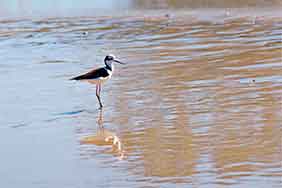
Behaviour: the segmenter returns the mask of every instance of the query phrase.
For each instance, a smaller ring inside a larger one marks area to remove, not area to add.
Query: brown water
[[[127,187],[282,187],[282,163],[282,50],[282,17],[274,12],[225,11],[204,9],[200,10],[165,12],[167,11],[150,11],[121,14],[114,16],[76,17],[41,19],[3,20],[0,24],[0,105],[0,145],[1,149],[0,164],[0,187]],[[129,64],[125,66],[116,66],[114,76],[102,87],[102,100],[105,106],[104,110],[99,112],[95,92],[95,86],[89,84],[71,82],[68,78],[98,66],[102,66],[102,58],[110,52]]]

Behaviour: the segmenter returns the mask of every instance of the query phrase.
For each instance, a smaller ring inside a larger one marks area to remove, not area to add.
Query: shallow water
[[[143,187],[147,186],[154,187],[281,187],[282,165],[281,143],[282,113],[282,17],[272,12],[252,12],[205,10],[195,10],[190,12],[176,11],[172,13],[147,11],[113,16],[75,17],[40,19],[2,20],[0,24],[0,86],[1,90],[0,105],[0,144],[1,148],[0,167],[0,187]],[[94,85],[69,81],[69,78],[95,67],[101,66],[104,55],[112,53],[128,64],[124,66],[116,66],[114,76],[102,87],[102,100],[105,106],[104,110],[99,112]]]

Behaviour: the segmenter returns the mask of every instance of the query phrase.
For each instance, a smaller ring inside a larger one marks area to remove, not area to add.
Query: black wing
[[[109,74],[107,70],[105,69],[107,68],[98,68],[100,69],[96,69],[89,72],[85,74],[69,79],[72,80],[77,80],[92,79],[96,79],[100,77],[105,77],[109,76]]]

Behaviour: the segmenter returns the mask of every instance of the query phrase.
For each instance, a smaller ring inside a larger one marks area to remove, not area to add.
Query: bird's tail
[[[71,78],[68,80],[80,80],[84,78],[82,76],[78,76],[76,77]]]

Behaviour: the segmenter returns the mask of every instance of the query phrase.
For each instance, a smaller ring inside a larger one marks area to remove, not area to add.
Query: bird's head
[[[107,66],[111,68],[112,67],[112,63],[126,64],[117,59],[114,55],[110,54],[105,57],[104,61],[106,65]]]

